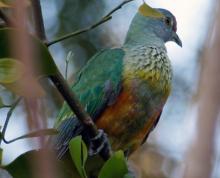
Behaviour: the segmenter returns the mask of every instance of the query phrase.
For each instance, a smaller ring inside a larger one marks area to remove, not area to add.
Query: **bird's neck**
[[[155,47],[164,48],[166,49],[164,41],[156,35],[155,31],[154,33],[155,27],[149,19],[141,19],[145,17],[143,17],[138,14],[136,14],[131,24],[125,40],[124,45],[125,47],[130,48],[134,47],[135,46],[151,46]],[[149,21],[147,24],[146,21]]]
[[[151,46],[155,47],[162,48],[166,49],[164,42],[154,34],[152,32],[145,30],[146,31],[141,33],[143,34],[140,34],[138,31],[137,33],[134,31],[129,31],[128,34],[124,43],[124,46],[128,48],[132,48],[136,46]],[[146,33],[144,34],[142,33]]]

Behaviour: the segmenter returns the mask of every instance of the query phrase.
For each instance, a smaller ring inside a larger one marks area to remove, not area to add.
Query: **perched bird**
[[[103,129],[108,136],[112,149],[115,150],[121,149],[130,154],[142,145],[159,120],[162,111],[171,90],[172,76],[172,69],[165,45],[166,42],[173,41],[182,47],[182,43],[177,34],[177,23],[173,14],[167,10],[163,9],[154,9],[144,3],[139,9],[132,21],[124,43],[121,48],[105,49],[95,54],[81,70],[76,81],[72,86],[72,90],[95,122],[98,128]],[[85,135],[82,125],[67,105],[68,104],[64,104],[59,115],[55,126],[60,132],[53,141],[59,158],[63,156],[67,150],[69,141],[75,136],[81,134]]]

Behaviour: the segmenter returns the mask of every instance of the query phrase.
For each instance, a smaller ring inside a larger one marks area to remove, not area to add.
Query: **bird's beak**
[[[182,47],[182,42],[176,32],[173,32],[172,36],[171,41],[173,41],[178,45],[181,47]]]

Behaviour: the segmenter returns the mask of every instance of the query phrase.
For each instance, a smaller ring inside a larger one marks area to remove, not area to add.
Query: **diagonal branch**
[[[105,18],[104,18],[100,21],[88,27],[72,32],[63,36],[59,37],[56,39],[50,42],[47,42],[45,45],[49,46],[48,47],[54,44],[69,38],[76,36],[91,30],[108,21],[113,17],[109,16]]]
[[[99,20],[99,21],[94,24],[84,28],[70,33],[63,36],[59,37],[56,39],[50,42],[44,43],[48,46],[52,45],[58,42],[62,41],[71,37],[77,36],[78,35],[89,31],[95,28],[108,21],[112,18],[112,14],[120,9],[126,4],[132,1],[135,1],[133,0],[126,0],[124,1],[117,6],[106,15]]]
[[[32,5],[33,9],[33,15],[35,22],[35,30],[37,35],[42,41],[46,41],[46,36],[43,20],[42,12],[41,7],[40,0],[31,0]]]
[[[75,113],[77,117],[82,123],[85,127],[91,137],[94,137],[98,135],[98,131],[96,126],[91,118],[87,112],[86,112],[81,104],[68,85],[63,77],[59,71],[57,74],[48,77],[50,78],[50,79],[56,87],[73,112]],[[33,11],[37,11],[39,12],[35,12],[35,17],[34,15],[35,21],[35,25],[37,26],[41,26],[41,28],[37,28],[38,31],[37,34],[40,39],[43,37],[45,38],[41,40],[45,40],[46,38],[45,31],[43,27],[44,26],[43,21],[42,15],[41,11],[39,11],[37,10],[40,5],[37,5],[37,7],[32,6],[35,10]],[[110,151],[109,153],[104,153],[102,156],[101,154],[102,158],[107,160],[110,156]],[[36,1],[36,3],[40,3],[40,1]],[[37,20],[37,18],[39,18],[42,20]],[[33,1],[35,0],[31,0]]]
[[[84,109],[80,102],[73,92],[69,87],[62,75],[59,73],[55,74],[57,75],[50,76],[51,81],[52,81],[64,98],[72,110],[76,114],[77,118],[81,120],[82,122],[86,127],[92,137],[95,137],[98,133],[97,128],[90,116]]]
[[[56,87],[73,112],[75,113],[77,117],[83,124],[91,137],[93,137],[97,136],[98,132],[97,128],[95,124],[87,112],[86,112],[81,104],[64,79],[60,72],[52,76],[49,76],[50,79]],[[80,34],[88,31],[98,26],[111,19],[112,17],[111,15],[116,11],[120,9],[123,5],[135,0],[125,0],[115,8],[112,10],[98,22],[93,25],[90,26],[83,29],[64,36],[57,39],[51,42],[46,43],[47,47],[53,44],[63,40]],[[43,41],[46,41],[46,36],[44,26],[43,19],[40,2],[39,0],[31,0],[32,2],[33,7],[36,33],[39,38]],[[110,157],[110,152],[108,153],[100,153],[102,157],[106,160]]]
[[[50,79],[57,88],[60,93],[68,104],[72,110],[76,115],[78,119],[80,119],[83,124],[90,130],[92,135],[95,136],[96,136],[98,132],[96,127],[93,121],[89,115],[83,108],[82,106],[71,90],[67,83],[61,74],[61,73],[58,72],[57,74],[50,76]],[[39,9],[40,5],[40,1],[38,0],[32,0],[33,4],[33,9],[35,13],[34,17],[35,21],[35,26],[39,26],[36,29],[37,36],[42,40],[46,40],[46,36],[44,26],[42,14],[41,9]],[[34,6],[35,4],[36,6],[36,7]]]

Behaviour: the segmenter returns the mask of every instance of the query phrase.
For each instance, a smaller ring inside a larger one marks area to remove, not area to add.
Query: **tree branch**
[[[108,21],[112,18],[112,14],[123,7],[123,5],[124,5],[132,1],[135,1],[133,0],[126,0],[124,1],[117,6],[106,15],[99,20],[99,21],[94,24],[79,30],[73,32],[57,38],[57,39],[54,40],[50,42],[44,43],[48,46],[52,45],[58,42],[62,41],[71,37],[77,36],[78,35],[89,31],[95,28]]]
[[[56,87],[73,112],[75,113],[77,117],[83,124],[91,137],[93,137],[97,136],[98,132],[97,128],[93,121],[89,115],[84,109],[77,98],[71,90],[63,77],[59,71],[57,74],[50,76],[50,79]],[[36,29],[40,31],[36,33],[40,39],[43,37],[46,39],[45,31],[43,27],[43,21],[42,14],[41,12],[35,12],[35,16],[34,16],[36,24],[34,25],[38,26],[42,26],[41,27]],[[108,159],[110,156],[110,152],[108,153],[100,153],[100,154],[103,158],[104,159]],[[38,11],[39,4],[36,8],[36,10],[34,6],[35,11]],[[37,18],[38,18],[42,19],[42,20],[37,20]],[[37,1],[35,2],[39,3],[41,2]],[[35,0],[31,0],[33,1]]]
[[[56,87],[73,112],[75,113],[77,117],[83,124],[91,137],[93,137],[97,136],[98,132],[97,128],[90,116],[84,109],[83,107],[75,95],[71,90],[63,77],[59,71],[57,74],[50,76],[50,79]],[[105,22],[111,19],[112,17],[111,15],[116,11],[120,9],[123,5],[135,0],[125,0],[120,4],[112,10],[98,22],[90,26],[72,33],[59,38],[51,42],[46,43],[47,47],[53,44],[68,38],[71,37],[75,36],[88,31],[95,28]],[[32,1],[36,31],[37,36],[43,41],[46,41],[46,37],[43,20],[40,2],[39,0],[30,0]],[[103,153],[101,151],[100,155],[106,160],[110,157],[110,153]]]
[[[46,36],[43,20],[42,12],[41,7],[40,0],[31,0],[32,5],[33,9],[33,15],[35,22],[35,30],[37,35],[41,40],[45,42],[46,40]]]
[[[76,115],[79,120],[84,124],[91,135],[93,137],[95,137],[98,133],[97,128],[93,121],[87,112],[86,112],[76,96],[75,95],[71,90],[63,77],[60,73],[55,74],[57,75],[50,76],[51,81],[52,81],[63,97],[72,110]]]
[[[83,124],[90,130],[92,135],[95,136],[98,132],[96,127],[93,121],[89,115],[85,111],[78,100],[75,96],[71,90],[63,77],[59,71],[58,73],[52,76],[50,76],[50,78],[53,83],[57,88],[60,93],[68,104],[72,110],[76,115],[78,119],[80,119]],[[37,29],[36,27],[38,37],[41,39],[46,40],[45,30],[44,27],[43,20],[42,16],[41,9],[39,9],[40,5],[39,6],[40,2],[39,0],[33,0],[31,1],[36,2],[32,4],[37,6],[35,7],[34,5],[33,8],[35,12],[34,18],[35,20],[35,25],[39,27]]]
[[[81,29],[65,35],[61,37],[59,37],[56,39],[50,42],[45,43],[45,45],[49,46],[48,47],[54,44],[69,38],[72,37],[73,37],[86,32],[91,30],[108,21],[113,17],[110,16],[108,17],[107,17],[96,23],[95,24],[85,28]]]
[[[58,132],[56,129],[50,128],[52,129],[48,128],[50,129],[42,129],[28,133],[10,140],[6,140],[5,136],[2,135],[2,140],[7,144],[9,144],[19,140],[27,138],[31,138],[43,136],[55,135],[59,133]]]

